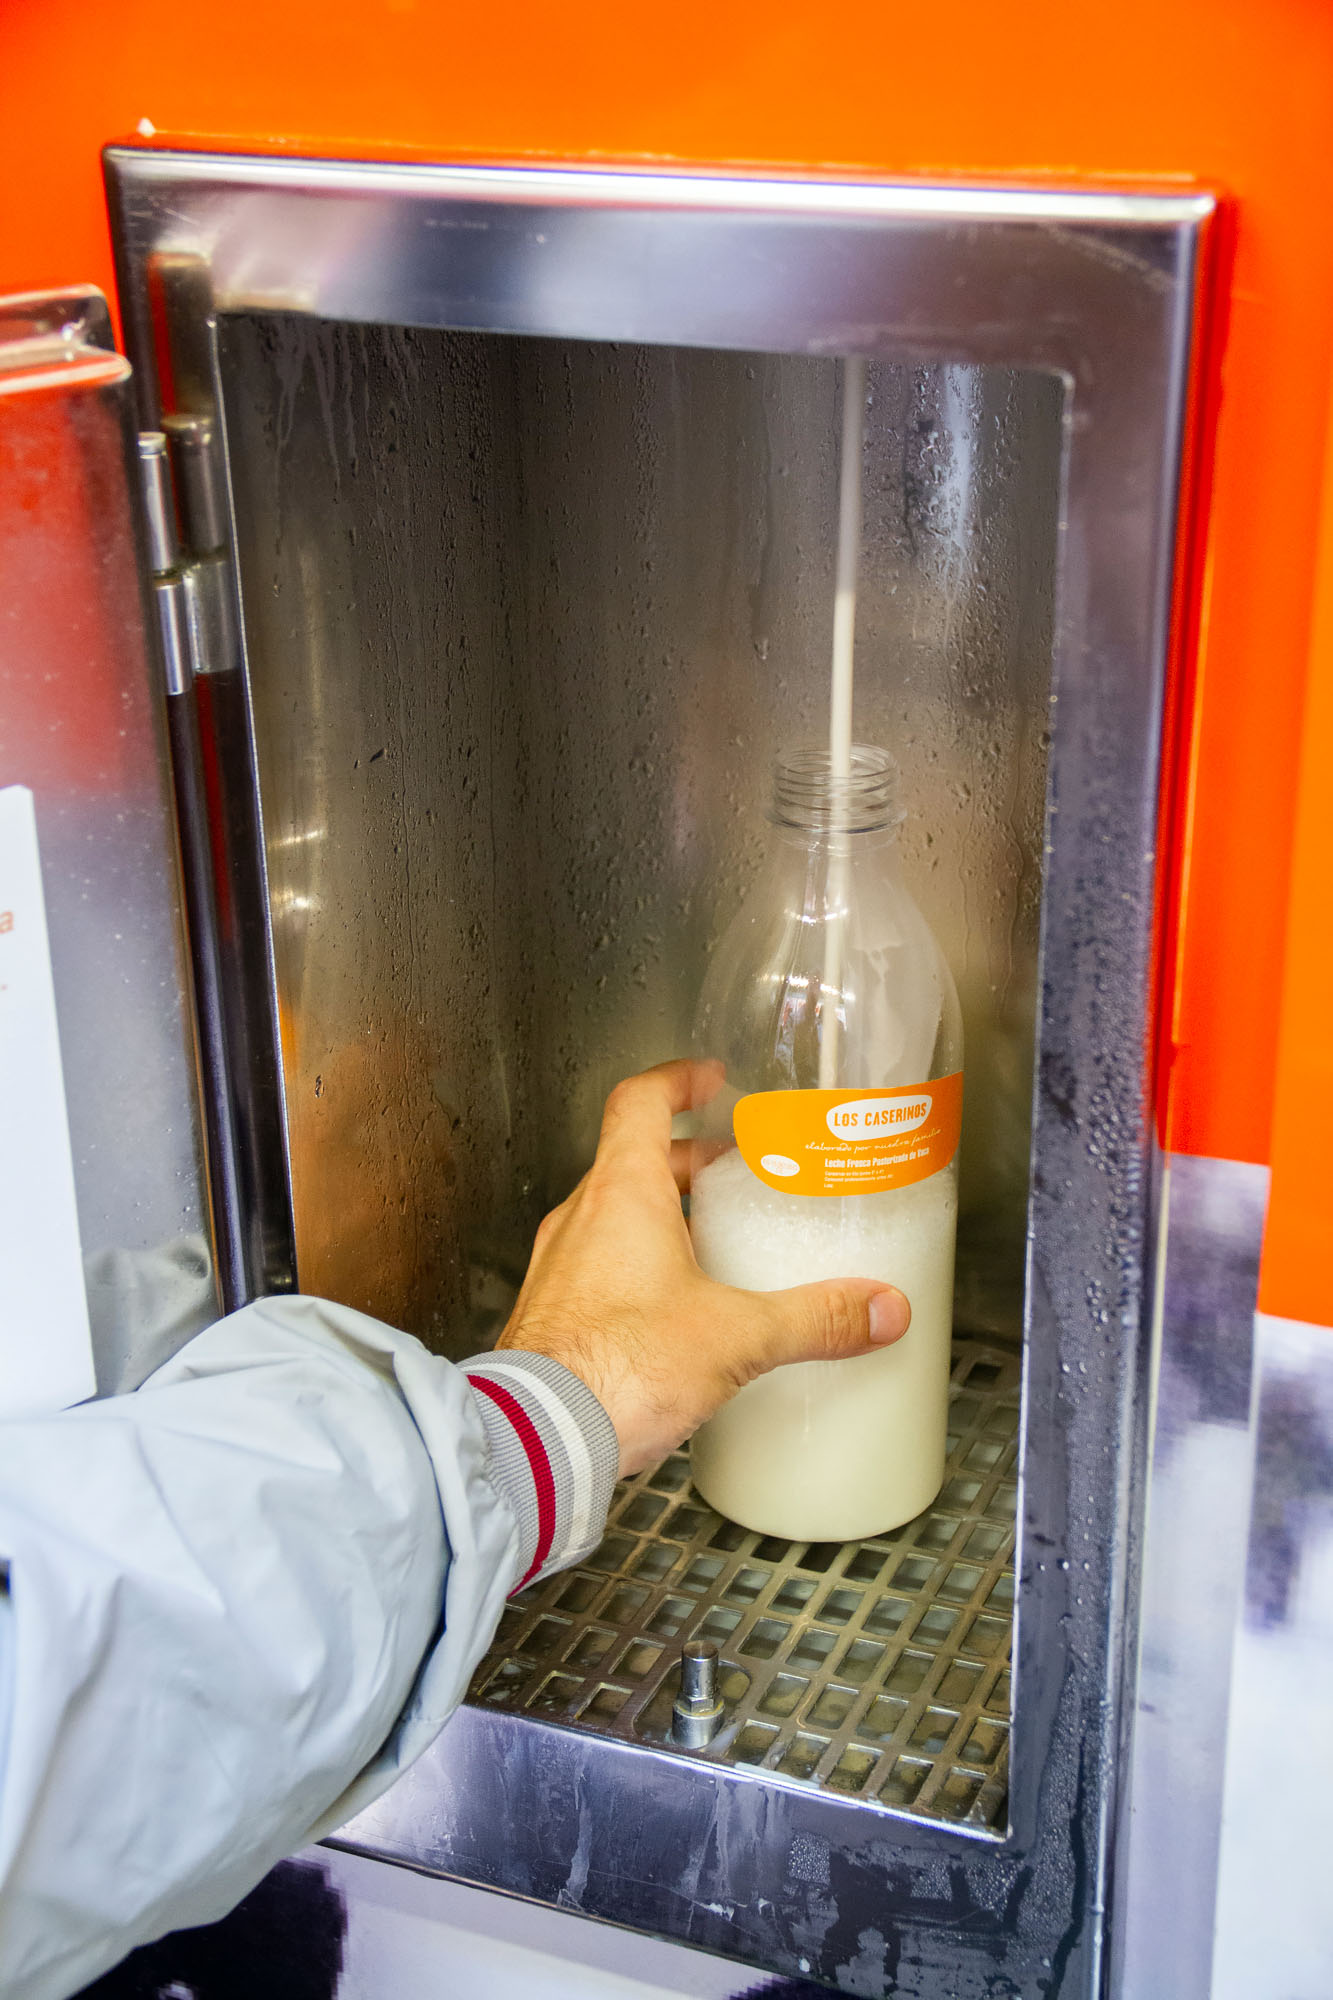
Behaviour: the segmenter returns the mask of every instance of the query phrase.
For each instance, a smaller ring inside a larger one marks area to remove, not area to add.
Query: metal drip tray
[[[1006,1823],[1020,1359],[1012,1349],[966,1340],[955,1342],[948,1466],[933,1508],[891,1535],[845,1544],[793,1544],[746,1531],[708,1508],[691,1488],[685,1451],[618,1486],[600,1549],[583,1564],[514,1598],[469,1691],[471,1701],[674,1751],[669,1731],[682,1643],[702,1637],[718,1646],[725,1721],[706,1749],[676,1753],[758,1770],[914,1815],[1003,1833]]]

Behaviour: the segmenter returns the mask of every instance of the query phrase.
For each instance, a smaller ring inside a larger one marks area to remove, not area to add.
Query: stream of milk
[[[844,365],[837,557],[831,675],[829,740],[830,774],[835,808],[843,802],[845,785],[851,774],[855,620],[862,521],[862,470],[866,365],[862,357],[848,357]],[[840,1034],[837,1000],[841,982],[842,922],[834,916],[825,923],[818,1085],[827,1089],[836,1085]],[[834,833],[830,839],[826,909],[845,912],[848,898],[847,841]]]

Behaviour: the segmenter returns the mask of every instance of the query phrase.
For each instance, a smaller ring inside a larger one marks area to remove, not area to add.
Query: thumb
[[[770,1366],[805,1360],[832,1360],[865,1353],[897,1341],[907,1330],[911,1316],[910,1303],[901,1291],[872,1280],[838,1278],[762,1295],[768,1307],[772,1351],[767,1361]]]

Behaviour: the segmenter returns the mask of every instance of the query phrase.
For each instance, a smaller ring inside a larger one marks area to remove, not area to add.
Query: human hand
[[[570,1197],[542,1220],[528,1272],[498,1347],[548,1354],[583,1379],[608,1412],[620,1443],[622,1476],[654,1463],[679,1444],[743,1385],[779,1364],[862,1355],[901,1337],[910,1322],[910,1306],[901,1292],[872,1280],[843,1278],[770,1293],[739,1291],[707,1279],[695,1262],[680,1200],[688,1169],[688,1143],[671,1141],[671,1119],[721,1086],[722,1066],[677,1060],[624,1080],[607,1100],[595,1162]]]

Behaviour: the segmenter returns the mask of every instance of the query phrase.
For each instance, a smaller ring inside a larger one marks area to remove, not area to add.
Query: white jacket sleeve
[[[452,1367],[405,1335],[351,1310],[300,1296],[257,1303],[201,1332],[135,1392],[38,1420],[0,1424],[0,1994],[61,2000],[149,1937],[222,1916],[282,1857],[366,1805],[430,1742],[460,1699],[510,1593],[521,1581],[578,1558],[599,1537],[616,1472],[615,1431],[591,1391],[553,1361],[508,1352]]]

